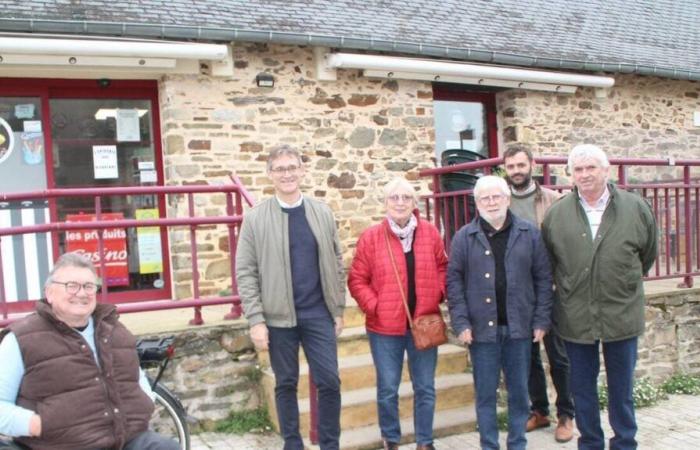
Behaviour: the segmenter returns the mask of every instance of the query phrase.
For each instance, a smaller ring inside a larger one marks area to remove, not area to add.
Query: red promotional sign
[[[129,278],[126,235],[125,230],[121,228],[104,229],[103,249],[105,258],[106,276],[101,276],[100,271],[100,258],[98,246],[98,230],[71,230],[66,232],[66,251],[82,253],[88,256],[95,265],[104,283],[109,286],[129,286]],[[78,214],[76,215],[67,215],[66,222],[89,222],[97,220],[94,214]],[[105,213],[101,215],[101,220],[116,220],[123,219],[123,213]]]

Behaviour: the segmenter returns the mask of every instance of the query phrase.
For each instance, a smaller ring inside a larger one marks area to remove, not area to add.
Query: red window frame
[[[99,99],[101,98],[149,100],[152,112],[154,149],[157,174],[157,185],[164,185],[163,161],[158,94],[158,84],[156,80],[110,80],[106,85],[98,80],[2,78],[0,84],[0,97],[37,97],[41,99],[42,117],[42,126],[45,142],[45,164],[48,190],[56,187],[52,169],[53,165],[51,122],[49,99]],[[164,287],[160,289],[144,289],[121,292],[109,291],[110,303],[127,303],[172,298],[169,246],[167,236],[167,231],[163,229],[160,234],[163,250],[163,275]],[[34,309],[34,301],[8,304],[11,312],[26,312]],[[58,219],[55,202],[50,199],[49,204],[50,219],[53,223]],[[59,255],[58,236],[54,233],[52,237],[54,261]],[[164,218],[166,213],[164,201],[158,201],[159,214]]]
[[[433,84],[433,100],[474,102],[482,104],[486,113],[486,117],[489,147],[489,158],[495,158],[499,156],[497,116],[496,105],[495,92],[486,92],[468,91],[465,86],[459,85]]]

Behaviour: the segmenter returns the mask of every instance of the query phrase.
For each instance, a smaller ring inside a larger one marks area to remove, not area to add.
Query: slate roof
[[[571,62],[588,63],[583,69],[600,70],[596,64],[606,63],[605,70],[616,71],[615,65],[628,64],[627,71],[634,71],[635,64],[651,70],[655,67],[691,72],[672,77],[700,79],[700,0],[375,0],[227,0],[209,1],[165,0],[22,0],[5,2],[0,13],[0,31],[66,31],[54,21],[60,21],[74,33],[154,36],[167,38],[200,36],[216,40],[248,40],[244,31],[289,33],[287,42],[310,36],[343,38],[343,47],[360,48],[395,48],[406,53],[425,53],[461,59],[488,60],[489,54],[522,57],[513,64],[553,67],[572,67]],[[268,35],[271,41],[285,41],[283,34]],[[250,40],[264,40],[264,33],[258,33]],[[375,47],[380,40],[385,43],[384,47]]]

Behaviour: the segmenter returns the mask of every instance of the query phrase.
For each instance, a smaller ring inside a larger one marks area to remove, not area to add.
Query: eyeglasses
[[[270,168],[270,172],[277,174],[291,173],[295,173],[299,171],[302,167],[298,165],[289,165],[291,166],[282,167],[284,166],[278,167],[274,167]]]
[[[414,197],[410,195],[404,194],[393,194],[393,195],[386,196],[388,200],[393,203],[398,203],[400,199],[403,203],[409,203],[413,201]]]
[[[487,204],[492,202],[497,203],[501,202],[506,196],[504,195],[499,194],[495,194],[495,195],[486,196],[482,196],[477,199],[480,203]]]
[[[82,284],[77,282],[71,281],[67,282],[51,281],[52,284],[59,284],[63,285],[67,293],[72,295],[76,294],[80,291],[81,287],[85,293],[89,295],[93,295],[99,290],[101,286],[97,284],[90,282],[84,283]]]

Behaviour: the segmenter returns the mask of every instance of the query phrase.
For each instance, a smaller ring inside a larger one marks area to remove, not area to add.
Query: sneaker
[[[526,431],[529,432],[540,428],[549,427],[550,425],[550,419],[546,416],[542,414],[537,411],[532,411],[528,419],[527,424]]]
[[[561,416],[558,420],[557,426],[555,432],[555,440],[560,443],[568,442],[573,439],[573,419],[567,416]]]

